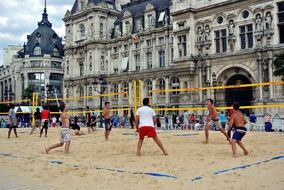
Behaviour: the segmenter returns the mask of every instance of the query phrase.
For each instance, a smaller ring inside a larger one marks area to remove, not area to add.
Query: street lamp
[[[206,83],[207,87],[210,87],[212,85],[213,87],[220,86],[222,85],[222,81],[218,80],[217,82],[217,76],[215,72],[213,72],[212,75],[212,81],[208,80]],[[215,105],[217,105],[216,89],[214,88],[213,92],[214,98],[213,98],[215,101]]]
[[[93,86],[95,91],[97,91],[100,95],[100,127],[103,127],[102,112],[102,104],[103,96],[102,96],[105,91],[107,88],[107,82],[103,76],[101,76],[93,82]],[[97,86],[99,86],[99,90],[97,90]]]
[[[10,88],[9,93],[9,101],[13,101],[15,98],[15,92],[14,94]]]

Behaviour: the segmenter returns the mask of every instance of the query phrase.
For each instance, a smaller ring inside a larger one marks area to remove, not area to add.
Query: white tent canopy
[[[14,109],[16,113],[32,113],[32,106],[16,106]],[[36,106],[38,107],[34,107],[34,113],[36,110],[36,108],[39,108],[41,112],[43,109],[41,106]]]

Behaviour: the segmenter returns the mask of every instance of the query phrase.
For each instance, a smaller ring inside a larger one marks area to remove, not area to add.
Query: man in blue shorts
[[[231,145],[232,147],[233,157],[237,157],[236,152],[236,144],[238,144],[240,146],[244,153],[245,156],[246,154],[247,156],[248,152],[245,147],[241,141],[244,136],[245,135],[247,130],[246,129],[245,125],[247,122],[244,115],[243,114],[239,109],[240,106],[238,102],[234,102],[236,103],[233,103],[233,108],[235,112],[234,113],[230,119],[229,124],[229,129],[230,131],[233,127],[234,133],[232,139]]]
[[[110,138],[109,137],[112,127],[111,123],[110,108],[110,102],[105,102],[105,109],[104,107],[103,112],[102,114],[104,118],[105,124],[105,139],[106,141]]]

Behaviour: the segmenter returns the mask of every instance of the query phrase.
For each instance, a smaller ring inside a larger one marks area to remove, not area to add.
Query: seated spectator
[[[272,128],[272,118],[270,114],[268,114],[264,117],[265,131],[268,132],[273,132],[274,130]]]

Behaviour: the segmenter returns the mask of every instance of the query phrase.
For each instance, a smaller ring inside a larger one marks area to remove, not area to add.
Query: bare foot
[[[141,155],[140,153],[136,153],[136,154],[139,158]]]
[[[166,152],[164,152],[164,155],[168,155],[168,153]]]
[[[202,143],[206,144],[210,143],[207,141],[202,141]]]
[[[244,151],[244,155],[248,155],[249,152],[248,151]]]
[[[48,151],[49,152],[47,148],[45,150],[46,155],[47,153],[48,155]]]
[[[236,155],[231,156],[234,158],[235,158],[238,156]]]

